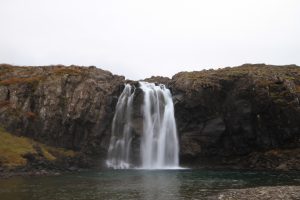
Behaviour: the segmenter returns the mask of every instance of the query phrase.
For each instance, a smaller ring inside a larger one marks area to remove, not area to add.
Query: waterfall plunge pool
[[[254,187],[261,186],[288,185],[300,185],[300,172],[294,172],[287,173],[271,172],[223,171],[193,170],[191,169],[184,169],[180,170],[106,170],[95,172],[85,172],[49,177],[16,177],[0,180],[0,196],[2,200],[67,200],[71,199],[82,200],[106,200],[125,199],[164,200],[205,199],[227,189],[233,189]]]

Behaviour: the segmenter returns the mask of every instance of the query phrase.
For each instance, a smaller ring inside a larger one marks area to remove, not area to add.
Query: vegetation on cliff
[[[70,157],[72,158],[76,155],[74,151],[68,150],[61,148],[56,148],[45,145],[28,138],[20,136],[16,136],[9,133],[2,128],[0,128],[0,167],[11,169],[19,167],[23,167],[31,163],[28,163],[34,159],[37,160],[43,160],[49,162],[54,162],[60,159],[64,159]]]
[[[70,149],[81,152],[81,156],[78,160],[77,164],[83,167],[92,165],[99,162],[92,157],[101,154],[104,159],[110,135],[110,130],[114,107],[121,89],[124,81],[124,77],[114,75],[108,71],[102,70],[92,66],[88,67],[82,67],[73,65],[68,67],[60,65],[31,67],[29,66],[24,67],[2,64],[0,67],[0,125],[13,134],[27,137],[56,148],[60,147]],[[21,157],[19,163],[24,163]],[[86,157],[83,155],[91,155]]]
[[[186,83],[183,86],[187,85],[190,86],[189,90],[193,90],[199,87],[220,87],[224,81],[230,81],[232,82],[242,78],[247,78],[253,80],[253,84],[257,86],[264,86],[266,87],[271,86],[274,84],[280,84],[286,82],[290,82],[295,83],[291,87],[295,92],[299,92],[300,80],[300,69],[297,65],[277,66],[261,64],[245,64],[238,67],[229,67],[223,68],[216,70],[211,69],[207,70],[188,72],[181,72],[173,76],[172,80],[176,82],[182,82]]]
[[[300,85],[300,67],[294,65],[282,66],[275,66],[260,64],[253,65],[246,64],[239,67],[227,68],[215,70],[205,70],[197,72],[181,72],[172,77],[171,85],[174,96],[176,116],[181,139],[181,148],[182,158],[188,162],[205,163],[212,161],[230,167],[238,166],[246,168],[269,169],[281,168],[290,169],[300,169],[299,159],[296,155],[300,146],[300,124],[300,105],[299,101],[300,95],[299,91]],[[268,152],[279,152],[276,155]]]

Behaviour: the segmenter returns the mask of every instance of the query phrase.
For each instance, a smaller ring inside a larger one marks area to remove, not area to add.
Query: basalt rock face
[[[145,81],[166,84],[172,91],[180,145],[180,161],[182,166],[217,166],[234,168],[277,169],[300,169],[300,106],[299,102],[300,94],[300,68],[296,66],[270,66],[262,65],[245,65],[238,67],[215,70],[206,70],[198,72],[180,72],[170,79],[162,77],[151,77]],[[132,143],[133,156],[139,157],[140,142],[143,118],[140,107],[143,101],[143,91],[138,88],[138,83],[134,81],[125,81],[124,77],[114,75],[109,72],[94,67],[60,66],[36,67],[15,67],[8,65],[0,65],[0,124],[10,132],[15,134],[29,137],[52,146],[70,149],[81,152],[83,163],[93,165],[105,160],[111,136],[111,126],[116,104],[126,82],[136,86],[133,105],[132,128],[134,137]]]
[[[0,121],[1,125],[14,134],[30,137],[39,141],[53,146],[66,148],[82,152],[86,155],[97,155],[100,159],[105,157],[110,137],[111,123],[114,113],[115,106],[124,84],[124,77],[114,75],[109,72],[93,67],[81,67],[73,66],[69,67],[59,66],[37,67],[15,67],[7,65],[0,65]]]
[[[268,160],[277,159],[277,162],[258,164],[257,158],[272,148],[278,151],[285,149],[295,149],[300,147],[300,106],[299,102],[300,94],[300,68],[296,66],[269,66],[261,64],[259,65],[244,65],[240,67],[220,69],[218,70],[206,70],[199,72],[182,72],[175,75],[169,85],[173,92],[173,97],[175,105],[175,112],[180,139],[181,155],[181,160],[182,164],[186,164],[205,165],[209,163],[224,165],[230,164],[243,166],[247,168],[269,168],[277,168],[280,163],[280,159],[273,153],[270,157],[267,153],[264,159]],[[300,170],[299,158],[295,158],[297,163]]]

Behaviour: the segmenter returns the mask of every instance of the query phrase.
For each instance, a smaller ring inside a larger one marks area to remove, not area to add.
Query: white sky
[[[39,65],[60,64],[93,65],[127,77],[131,79],[140,79],[154,75],[171,76],[180,71],[188,71],[239,65],[245,63],[292,64],[300,64],[300,0],[0,0],[0,63],[7,63],[19,65]]]

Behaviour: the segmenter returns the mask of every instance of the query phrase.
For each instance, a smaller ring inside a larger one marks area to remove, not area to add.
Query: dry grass
[[[14,71],[13,66],[8,64],[0,64],[0,76],[5,75],[7,73]]]
[[[284,83],[293,81],[299,85],[300,75],[300,67],[292,65],[279,67],[280,66],[275,66],[260,64],[250,65],[252,64],[247,64],[237,67],[228,67],[215,70],[206,70],[190,72],[180,72],[173,77],[177,77],[180,81],[180,79],[189,80],[191,86],[199,86],[205,87],[207,86],[218,87],[222,81],[232,81],[236,79],[249,78],[254,81],[257,87],[267,87],[271,85],[277,84],[278,81],[282,81]],[[296,87],[296,92],[300,92],[300,87]]]
[[[26,78],[18,77],[20,78],[14,77],[12,78],[11,78],[0,81],[0,85],[9,86],[9,85],[22,84],[32,84],[37,83],[43,79],[42,77],[30,77]]]
[[[48,152],[51,152],[51,155],[57,156],[72,157],[76,156],[76,153],[74,151],[65,149],[64,148],[60,148],[50,147],[46,145],[42,145],[44,144],[41,145],[42,149],[44,149]]]
[[[36,146],[40,147],[42,153],[44,158],[49,161],[53,161],[60,157],[73,157],[77,154],[71,150],[67,150],[60,148],[49,147],[49,146],[39,143],[31,139],[24,137],[19,137],[11,134],[5,131],[4,129],[0,128],[0,165],[9,168],[14,168],[19,166],[23,166],[27,164],[27,160],[23,156],[27,154],[39,155],[35,147]]]
[[[27,138],[14,136],[6,132],[2,129],[1,131],[0,129],[0,163],[4,166],[11,168],[25,165],[27,161],[22,156],[29,153],[35,153],[35,151],[32,145],[32,141],[28,140]]]
[[[73,68],[70,67],[66,68],[59,68],[53,69],[53,73],[57,75],[66,75],[64,74],[73,75],[79,75],[83,73],[83,71],[82,70],[78,68]]]

